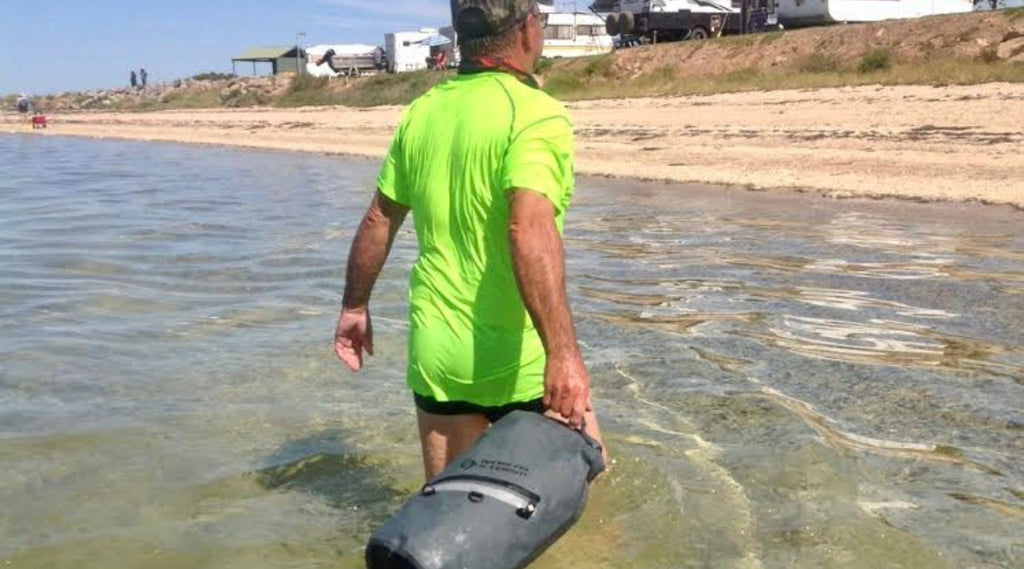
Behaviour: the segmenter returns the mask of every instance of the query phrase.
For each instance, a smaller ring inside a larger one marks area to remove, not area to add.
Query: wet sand
[[[577,129],[578,169],[581,174],[746,186],[753,189],[794,189],[841,197],[889,197],[923,201],[976,201],[1024,207],[1024,112],[1024,85],[990,84],[952,87],[902,86],[745,93],[692,97],[588,101],[568,104]],[[331,108],[163,111],[151,113],[86,113],[53,115],[47,134],[193,143],[376,157],[383,156],[401,112],[400,106],[363,109]],[[0,132],[24,132],[14,114],[0,116]]]

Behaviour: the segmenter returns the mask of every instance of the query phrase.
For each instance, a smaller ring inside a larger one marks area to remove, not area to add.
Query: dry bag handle
[[[579,427],[573,427],[565,418],[560,415],[555,416],[545,413],[544,416],[549,419],[575,432],[580,435],[588,446],[598,450],[603,450],[603,446],[586,432],[586,417],[581,417],[581,423]]]

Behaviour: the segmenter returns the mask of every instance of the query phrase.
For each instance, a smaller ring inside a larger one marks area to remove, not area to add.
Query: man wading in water
[[[348,260],[346,288],[334,343],[337,356],[354,372],[363,367],[363,352],[374,353],[368,300],[397,232],[410,210],[413,215],[420,253],[411,274],[407,383],[414,393],[427,480],[432,479],[450,462],[471,447],[490,424],[513,410],[556,413],[599,439],[598,424],[591,407],[589,377],[579,350],[566,293],[561,232],[564,215],[574,191],[573,142],[572,127],[565,107],[539,89],[532,73],[542,52],[546,19],[535,0],[452,0],[453,21],[458,33],[463,63],[457,77],[433,89],[410,106],[400,123],[378,179],[376,193],[354,239]]]

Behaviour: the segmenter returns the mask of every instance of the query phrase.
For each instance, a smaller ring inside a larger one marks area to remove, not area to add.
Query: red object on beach
[[[47,120],[45,115],[36,115],[32,117],[32,126],[34,129],[39,128],[47,128]]]

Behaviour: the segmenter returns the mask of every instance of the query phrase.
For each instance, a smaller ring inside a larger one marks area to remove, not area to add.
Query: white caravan
[[[385,48],[388,61],[388,72],[398,73],[421,70],[429,67],[428,61],[431,56],[431,47],[424,41],[438,34],[438,29],[424,28],[417,32],[398,32],[385,34],[386,42]]]
[[[895,19],[904,19],[943,14],[964,13],[974,11],[973,0],[778,0],[777,13],[780,23],[788,27],[796,27],[835,23],[870,22]]]
[[[605,23],[603,19],[593,14],[583,13],[549,13],[545,35],[543,55],[550,58],[566,58],[598,55],[611,52],[613,48],[613,38],[607,33]]]

